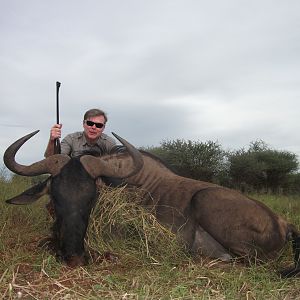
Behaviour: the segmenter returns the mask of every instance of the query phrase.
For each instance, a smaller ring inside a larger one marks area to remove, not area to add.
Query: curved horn
[[[129,161],[125,159],[123,155],[110,155],[103,157],[96,157],[88,155],[80,157],[80,160],[87,171],[93,178],[98,178],[96,177],[103,176],[121,178],[126,178],[134,175],[140,171],[144,163],[143,158],[140,152],[132,145],[124,139],[114,133],[112,133],[126,148],[128,152],[132,159]]]
[[[66,155],[54,155],[42,160],[32,164],[28,166],[22,165],[15,161],[15,156],[17,152],[24,143],[33,136],[39,132],[39,129],[19,139],[7,148],[5,152],[3,157],[4,163],[8,169],[15,173],[19,175],[26,176],[33,176],[45,174],[49,173],[55,176],[59,172],[63,165],[67,163],[70,158]]]

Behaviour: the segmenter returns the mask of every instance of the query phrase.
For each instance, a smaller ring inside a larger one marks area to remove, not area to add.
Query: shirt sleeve
[[[106,135],[105,140],[104,139],[105,143],[106,153],[111,153],[112,149],[116,146],[116,141],[112,138]]]
[[[67,135],[61,142],[61,154],[65,154],[70,156],[72,152],[72,139],[70,135]]]

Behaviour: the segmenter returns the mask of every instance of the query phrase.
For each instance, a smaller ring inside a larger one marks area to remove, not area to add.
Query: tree
[[[288,175],[294,173],[298,168],[298,164],[297,159],[295,154],[285,151],[267,150],[257,154],[257,159],[264,162],[266,167],[265,166],[265,170],[266,178],[265,176],[266,186],[274,192],[275,192],[283,186],[288,179]]]
[[[256,141],[251,143],[247,151],[243,149],[233,152],[229,156],[230,168],[229,172],[235,186],[239,188],[245,187],[250,187],[257,190],[266,189],[274,192],[277,191],[285,185],[289,175],[296,171],[298,168],[298,162],[295,154],[285,151],[281,151],[270,149],[267,144],[262,141]]]
[[[213,141],[203,142],[179,139],[172,141],[163,141],[159,147],[149,148],[147,150],[155,154],[176,170],[180,175],[200,180],[211,181],[218,182],[218,176],[221,175],[224,170],[225,164],[225,153],[219,144]]]

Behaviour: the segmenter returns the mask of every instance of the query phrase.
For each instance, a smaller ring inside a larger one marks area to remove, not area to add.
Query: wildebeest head
[[[84,249],[84,239],[91,210],[95,203],[97,194],[95,181],[98,177],[103,176],[121,178],[125,178],[138,172],[143,167],[143,160],[140,152],[125,140],[115,134],[115,137],[126,147],[132,158],[131,164],[124,165],[123,160],[117,160],[113,162],[107,162],[95,157],[88,155],[83,156],[79,158],[71,158],[67,155],[57,154],[27,166],[19,164],[15,160],[16,153],[25,142],[39,131],[36,131],[21,138],[8,147],[4,155],[4,164],[14,173],[25,176],[32,176],[46,174],[52,175],[48,181],[37,190],[31,191],[32,195],[28,193],[24,196],[22,194],[10,200],[9,203],[20,204],[25,199],[26,203],[30,203],[39,197],[46,190],[52,199],[55,211],[54,238],[57,245],[56,249],[59,256],[70,266],[82,265],[86,264],[86,259]]]

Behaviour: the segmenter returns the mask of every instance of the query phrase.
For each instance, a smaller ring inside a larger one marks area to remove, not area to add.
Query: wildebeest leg
[[[292,240],[293,249],[294,255],[294,266],[287,268],[281,271],[280,272],[281,277],[285,278],[297,276],[298,278],[300,275],[300,235],[299,233],[293,225],[290,225],[290,232]]]
[[[43,239],[38,243],[38,246],[47,250],[51,252],[51,254],[59,256],[61,255],[60,253],[59,242],[60,238],[59,233],[59,229],[61,226],[60,222],[61,222],[57,217],[51,228],[51,236]]]
[[[198,225],[195,231],[194,240],[191,249],[192,253],[199,253],[205,256],[216,259],[220,259],[222,261],[229,261],[233,258],[232,257],[224,247],[219,243],[207,232],[199,225]]]

